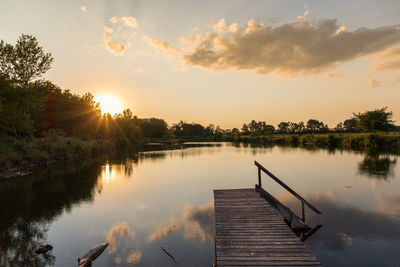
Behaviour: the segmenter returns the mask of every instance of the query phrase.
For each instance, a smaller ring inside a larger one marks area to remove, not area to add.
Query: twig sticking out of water
[[[170,257],[171,257],[171,258],[175,263],[179,263],[178,262],[175,257],[168,252],[163,246],[160,246],[161,249]]]

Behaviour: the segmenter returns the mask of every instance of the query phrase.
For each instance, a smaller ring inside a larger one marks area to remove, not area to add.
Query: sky
[[[209,0],[196,1],[182,0],[104,0],[34,1],[0,0],[0,39],[13,44],[22,33],[36,36],[41,46],[55,58],[52,68],[44,77],[61,87],[78,94],[89,92],[96,96],[112,94],[122,102],[123,108],[130,108],[137,117],[152,117],[163,118],[171,125],[180,121],[219,125],[223,128],[240,127],[254,119],[264,121],[275,126],[282,121],[305,122],[309,119],[321,120],[332,128],[355,113],[385,107],[393,112],[396,123],[400,125],[400,1],[337,0],[333,1],[323,0],[306,1],[296,0],[269,1]]]

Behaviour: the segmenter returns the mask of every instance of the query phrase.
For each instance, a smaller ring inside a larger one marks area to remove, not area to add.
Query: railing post
[[[261,184],[261,171],[259,166],[258,169],[258,183],[260,187],[262,187]]]
[[[303,223],[304,221],[305,223],[305,214],[304,203],[305,202],[301,201],[302,216]]]

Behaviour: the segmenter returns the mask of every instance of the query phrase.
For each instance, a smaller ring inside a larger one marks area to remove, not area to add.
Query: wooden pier
[[[254,187],[249,189],[238,189],[214,190],[215,226],[215,248],[216,266],[320,266],[319,262],[305,246],[300,239],[285,222],[281,214],[263,198],[259,194]]]

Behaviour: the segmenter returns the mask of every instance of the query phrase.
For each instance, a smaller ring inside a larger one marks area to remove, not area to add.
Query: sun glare
[[[121,113],[122,111],[122,105],[118,98],[112,95],[104,94],[106,95],[101,95],[95,98],[95,101],[99,103],[101,110],[102,114],[109,113],[113,116],[117,113]]]

